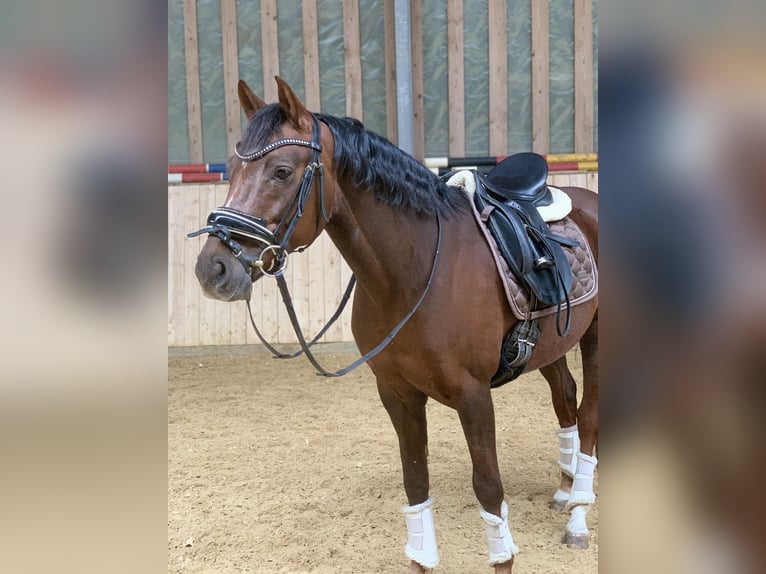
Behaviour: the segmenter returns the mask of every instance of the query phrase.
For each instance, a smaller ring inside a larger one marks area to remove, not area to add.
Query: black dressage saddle
[[[482,220],[486,223],[497,243],[499,251],[516,277],[527,287],[537,300],[537,308],[559,305],[567,301],[572,286],[573,276],[561,246],[575,247],[577,242],[553,234],[536,209],[537,205],[548,205],[552,203],[552,195],[546,183],[548,172],[547,161],[536,153],[520,153],[504,159],[485,177],[477,176],[477,188],[474,199]]]
[[[529,152],[515,154],[506,158],[487,174],[487,179],[491,185],[493,193],[506,201],[515,200],[533,203],[537,206],[543,206],[550,205],[553,200],[551,192],[547,185],[548,167],[545,158],[538,154]]]

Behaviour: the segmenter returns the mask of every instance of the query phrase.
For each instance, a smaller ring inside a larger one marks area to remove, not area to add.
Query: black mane
[[[328,126],[333,136],[335,149],[333,160],[338,178],[346,180],[357,189],[373,192],[379,201],[396,209],[404,211],[413,211],[421,216],[437,214],[448,217],[467,205],[461,193],[451,190],[423,165],[381,136],[365,129],[361,122],[352,118],[340,118],[316,113],[317,118]],[[258,111],[249,124],[243,137],[243,149],[249,152],[263,148],[268,142],[272,134],[281,135],[281,125],[287,121],[287,117],[278,104],[271,104]]]
[[[425,166],[381,136],[365,129],[361,122],[352,118],[338,118],[317,113],[318,119],[327,125],[333,135],[335,148],[334,159],[337,173],[340,178],[348,178],[355,187],[373,192],[378,200],[394,208],[406,211],[414,211],[420,215],[437,214],[447,217],[453,214],[463,205],[461,194],[449,189]]]

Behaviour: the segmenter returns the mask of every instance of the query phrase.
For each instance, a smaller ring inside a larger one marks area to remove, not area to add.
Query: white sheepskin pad
[[[553,202],[549,205],[536,207],[544,222],[550,222],[562,220],[571,212],[572,206],[572,202],[568,195],[559,188],[548,186],[552,194]],[[476,190],[476,176],[474,171],[470,170],[461,170],[452,175],[446,183],[447,186],[460,189],[465,193],[473,200],[473,195]]]

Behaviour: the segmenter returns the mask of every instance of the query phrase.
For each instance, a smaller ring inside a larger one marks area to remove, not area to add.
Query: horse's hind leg
[[[583,396],[578,412],[578,421],[580,430],[581,452],[591,456],[595,454],[598,437],[598,387],[599,383],[598,364],[598,319],[596,316],[580,341],[583,367]]]
[[[565,542],[569,547],[587,548],[589,536],[586,521],[586,514],[596,499],[593,487],[594,475],[597,462],[595,452],[598,435],[598,322],[596,316],[580,342],[583,366],[583,396],[578,412],[578,421],[580,441],[580,450],[577,454],[577,468],[570,496],[565,508],[570,511],[571,516],[566,528]]]
[[[408,531],[408,540],[405,549],[407,555],[411,560],[409,574],[423,574],[437,565],[439,560],[435,537],[435,532],[429,494],[429,476],[427,464],[427,432],[425,408],[427,396],[408,385],[403,384],[396,389],[382,382],[379,377],[377,384],[380,398],[390,417],[398,437],[403,473],[404,486],[409,505],[403,509]]]
[[[595,500],[593,489],[593,475],[597,461],[593,455],[597,439],[598,415],[597,319],[594,319],[580,342],[583,360],[583,396],[579,410],[577,406],[575,382],[568,368],[565,356],[540,370],[550,385],[554,408],[561,427],[558,432],[560,453],[558,463],[561,470],[561,483],[552,500],[551,507],[560,510],[567,510],[571,513],[563,541],[570,547],[587,548],[589,543],[589,533],[586,521],[586,514]]]
[[[495,574],[511,574],[514,557],[518,550],[513,541],[508,524],[508,508],[503,499],[504,493],[497,460],[494,413],[493,405],[489,387],[472,380],[463,387],[462,403],[457,409],[470,452],[473,466],[473,485],[476,496],[482,507],[480,513],[484,523],[484,528],[489,550],[490,565],[495,566]]]
[[[558,419],[560,428],[557,432],[559,445],[559,455],[558,464],[561,472],[560,483],[549,504],[551,508],[563,511],[570,495],[576,469],[577,460],[576,454],[579,450],[579,437],[577,423],[577,409],[576,384],[567,366],[566,357],[565,356],[539,370],[549,384],[555,413]]]

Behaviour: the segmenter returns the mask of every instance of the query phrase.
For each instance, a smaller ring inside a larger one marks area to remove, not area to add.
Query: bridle
[[[338,377],[346,374],[374,357],[388,345],[419,308],[428,293],[434,277],[440,251],[442,232],[441,220],[437,213],[437,239],[432,266],[426,285],[420,297],[413,307],[385,338],[373,349],[346,367],[333,372],[325,370],[309,350],[339,317],[349,299],[355,283],[355,275],[351,276],[338,308],[328,322],[310,342],[306,341],[299,323],[284,275],[289,253],[288,243],[303,212],[314,184],[315,174],[319,174],[319,196],[320,210],[325,223],[329,222],[325,207],[324,190],[324,172],[321,160],[321,133],[317,117],[313,114],[312,141],[293,138],[284,138],[269,144],[260,150],[246,154],[240,152],[240,142],[235,145],[235,155],[243,161],[257,161],[270,152],[283,146],[294,145],[311,148],[312,156],[306,167],[298,189],[274,231],[268,229],[266,220],[229,207],[218,207],[208,215],[207,226],[186,235],[191,238],[205,233],[216,236],[242,264],[251,278],[254,268],[276,279],[284,303],[300,346],[300,350],[290,354],[281,352],[268,343],[259,330],[253,318],[249,298],[247,304],[250,320],[258,338],[276,358],[294,358],[304,353],[321,376]],[[248,255],[234,237],[246,238],[264,246],[256,257]],[[270,251],[274,255],[271,263],[266,269],[262,256]],[[284,228],[282,238],[277,237]],[[295,213],[288,217],[295,207]]]
[[[288,145],[312,148],[312,156],[304,171],[300,184],[293,198],[273,232],[267,228],[267,220],[227,207],[218,207],[209,214],[206,227],[186,235],[191,238],[206,233],[218,237],[225,246],[229,248],[251,277],[254,268],[259,269],[266,275],[275,276],[283,272],[287,264],[288,244],[303,213],[309,196],[313,187],[316,173],[319,177],[319,195],[320,209],[325,222],[329,220],[325,209],[324,188],[324,172],[321,160],[321,151],[320,130],[317,118],[313,114],[312,141],[290,138],[284,138],[269,144],[260,150],[247,154],[240,153],[241,141],[235,145],[235,156],[246,162],[257,161],[270,152]],[[245,238],[264,246],[256,257],[248,255],[234,237]],[[266,268],[263,258],[266,253],[272,253],[272,262]]]

